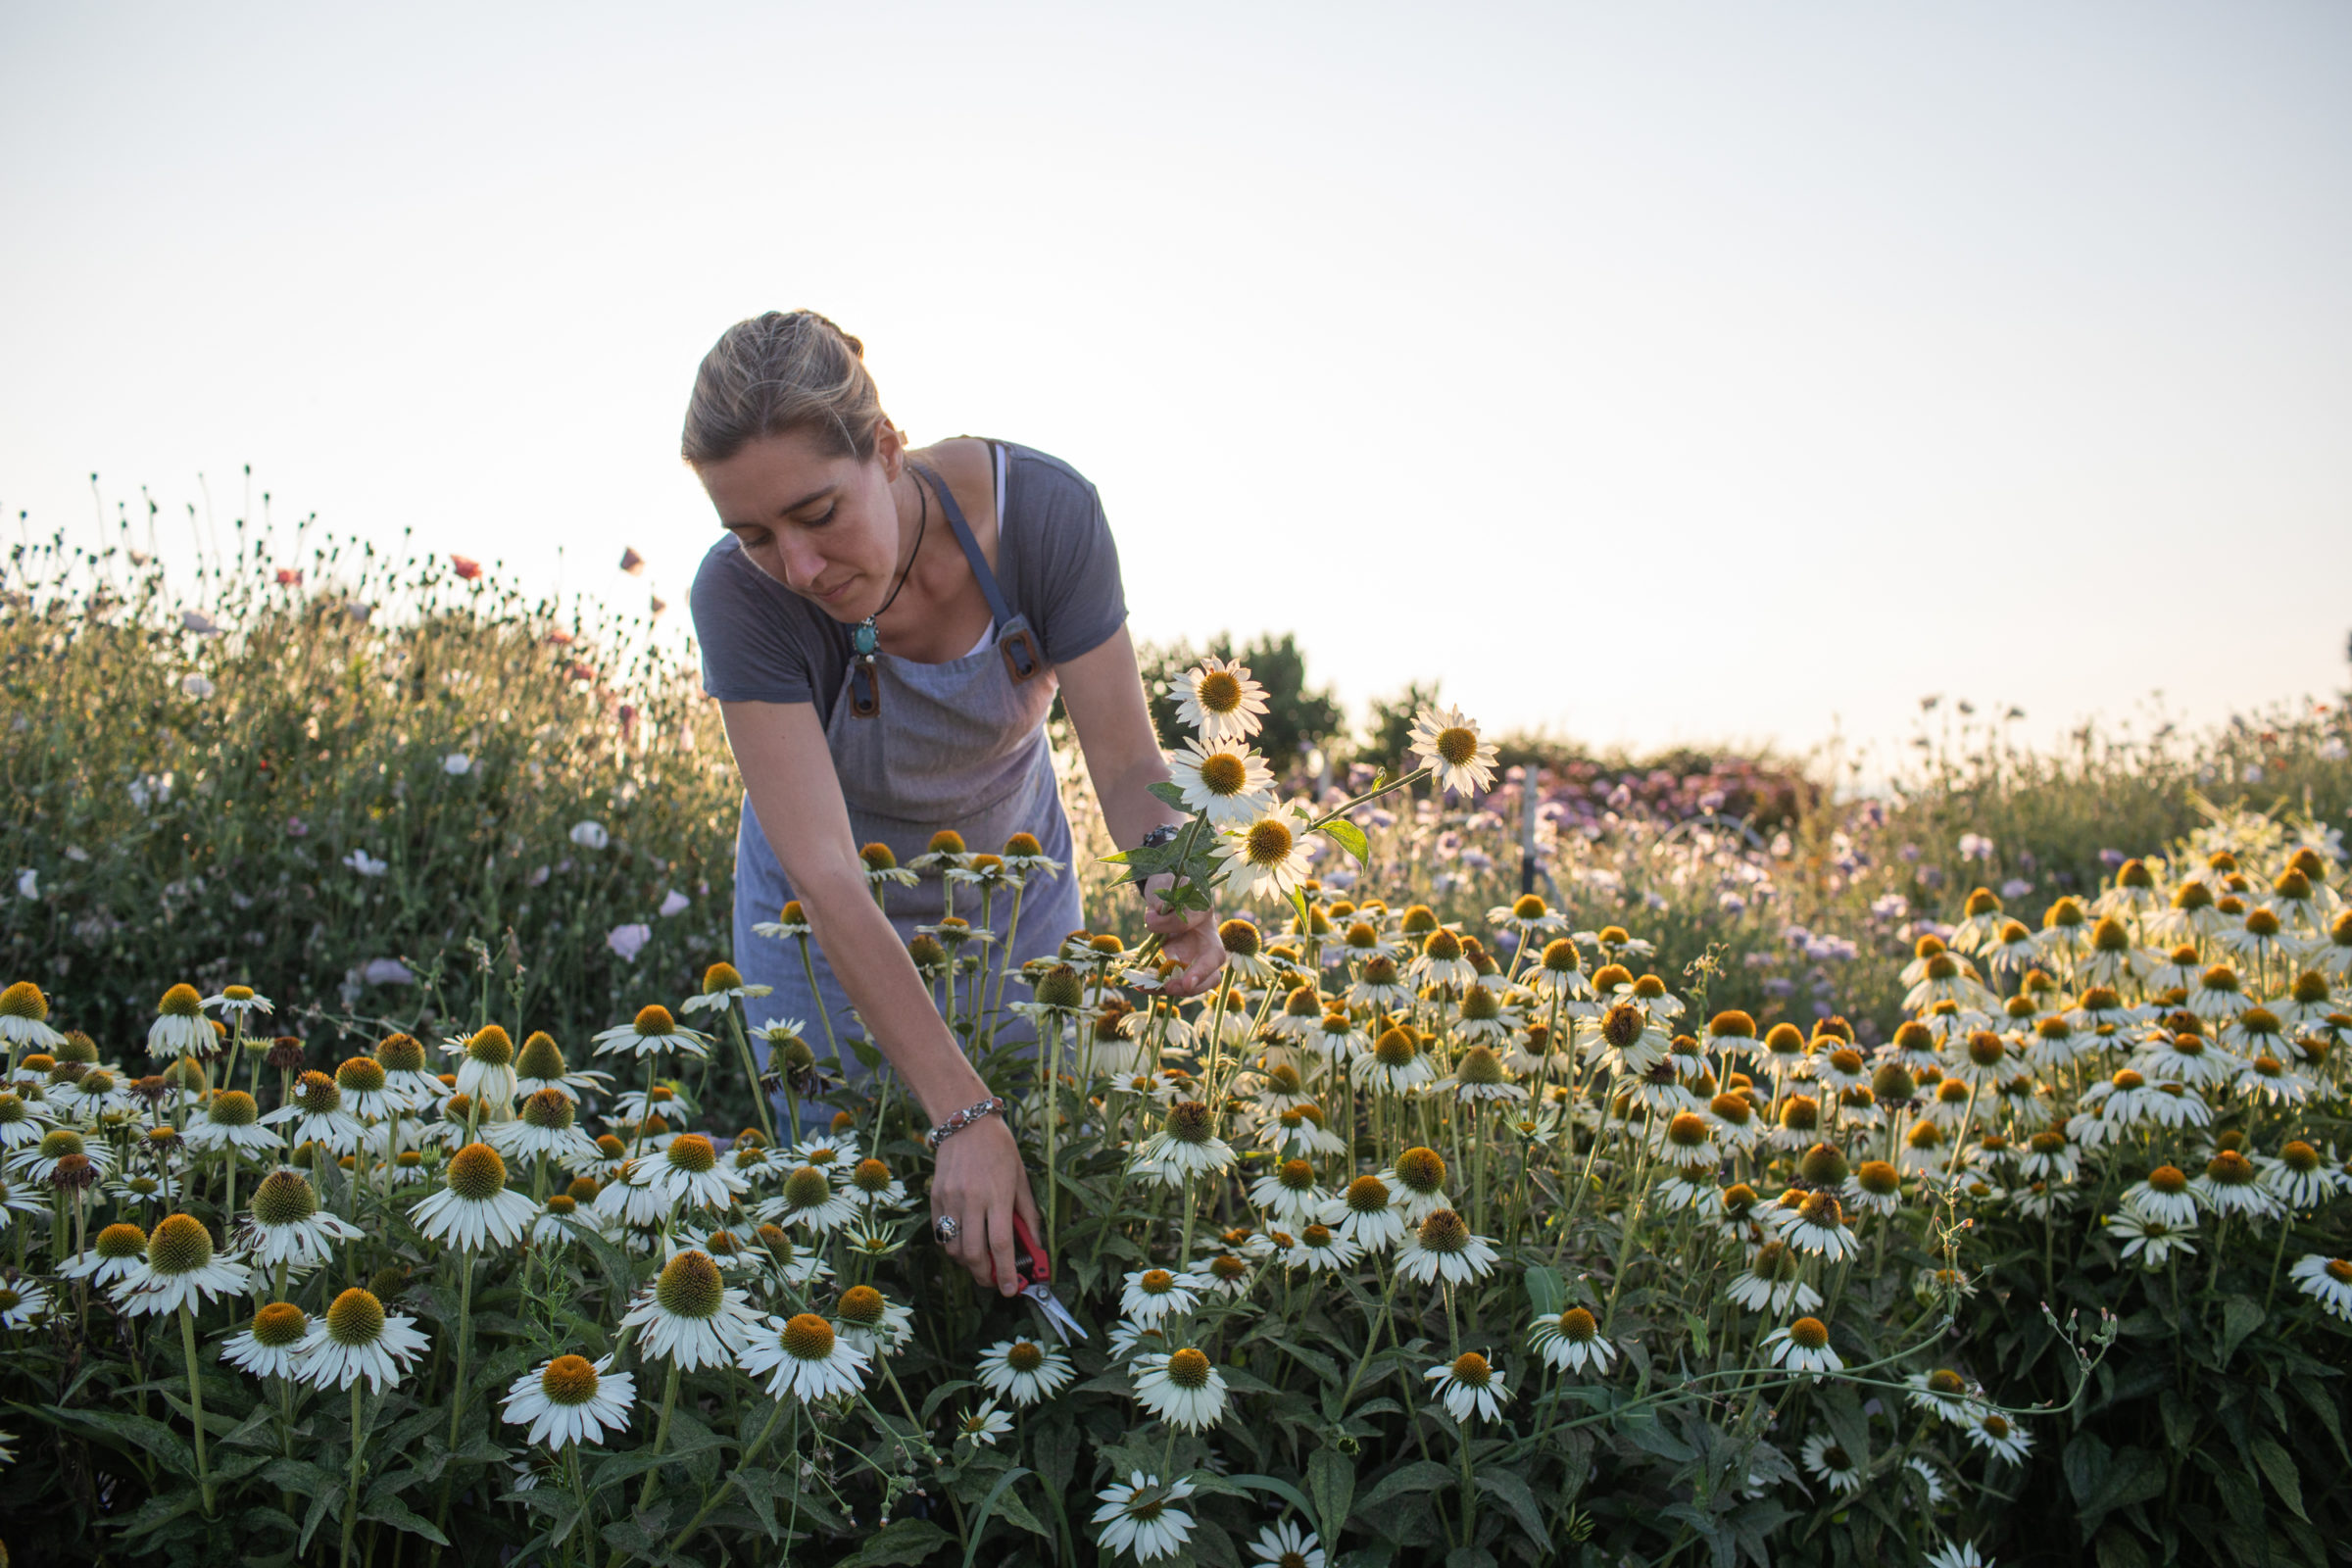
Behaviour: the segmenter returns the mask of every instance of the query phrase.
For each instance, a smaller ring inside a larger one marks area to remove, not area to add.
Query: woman
[[[771,313],[729,328],[701,364],[681,443],[728,533],[708,552],[691,593],[707,689],[718,701],[746,790],[738,846],[735,944],[746,980],[770,985],[769,1015],[847,1026],[850,1005],[939,1132],[931,1196],[935,1234],[978,1281],[1016,1294],[1012,1217],[1040,1229],[1017,1143],[937,1010],[906,949],[914,924],[937,922],[943,902],[936,874],[894,894],[887,916],[870,895],[860,845],[880,841],[907,861],[952,828],[975,851],[994,852],[1019,831],[1067,867],[1073,857],[1043,725],[1058,689],[1112,834],[1125,846],[1180,818],[1147,789],[1168,775],[1144,703],[1111,536],[1092,485],[1059,461],[1012,444],[961,437],[911,453],[882,409],[858,342],[813,312]],[[1072,869],[1026,890],[1012,953],[992,953],[990,967],[1050,953],[1082,919]],[[1223,958],[1211,915],[1177,916],[1152,903],[1146,920],[1182,968],[1170,989],[1192,995],[1211,983]],[[796,955],[749,929],[798,899],[819,956],[814,993]],[[977,925],[976,898],[957,911]]]

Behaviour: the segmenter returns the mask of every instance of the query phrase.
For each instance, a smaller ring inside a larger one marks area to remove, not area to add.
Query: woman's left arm
[[[1121,849],[1133,849],[1154,826],[1182,823],[1188,819],[1150,793],[1149,784],[1170,777],[1149,715],[1130,634],[1123,624],[1108,639],[1083,656],[1057,666],[1061,695],[1077,733],[1084,759],[1111,835]],[[1147,927],[1161,937],[1168,956],[1184,966],[1168,987],[1175,994],[1193,995],[1213,983],[1225,959],[1213,910],[1169,911],[1149,897]]]

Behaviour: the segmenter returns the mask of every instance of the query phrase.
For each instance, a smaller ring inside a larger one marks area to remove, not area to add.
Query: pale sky
[[[1929,691],[2025,707],[2034,735],[2164,696],[2186,718],[2344,687],[2352,550],[2352,7],[2132,4],[1391,6],[10,7],[0,27],[0,508],[92,540],[91,470],[111,507],[147,485],[172,517],[206,475],[225,519],[248,462],[282,518],[502,561],[525,585],[564,588],[676,605],[716,521],[675,447],[694,366],[726,324],[768,308],[816,307],[863,337],[888,409],[918,441],[971,431],[1042,447],[1098,482],[1118,536],[1139,638],[1291,628],[1350,704],[1430,677],[1491,728],[1545,726],[1598,743],[1900,736]],[[613,570],[629,546],[651,559],[643,580]]]

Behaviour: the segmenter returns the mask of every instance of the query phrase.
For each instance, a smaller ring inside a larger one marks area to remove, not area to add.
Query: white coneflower
[[[119,1309],[127,1314],[172,1315],[184,1306],[196,1310],[212,1299],[243,1293],[248,1287],[251,1272],[242,1264],[216,1255],[212,1239],[203,1223],[182,1212],[162,1218],[149,1236],[144,1259],[121,1278],[115,1290]]]
[[[238,1244],[251,1259],[269,1269],[282,1264],[304,1270],[327,1262],[337,1242],[359,1239],[363,1230],[319,1206],[317,1193],[308,1177],[298,1170],[283,1169],[271,1172],[255,1188],[247,1216],[237,1231]]]
[[[1855,1168],[1838,1191],[1841,1201],[1856,1212],[1883,1215],[1895,1213],[1901,1207],[1901,1174],[1893,1164],[1883,1160],[1867,1160]]]
[[[80,1132],[70,1128],[56,1128],[44,1133],[38,1143],[22,1149],[10,1157],[10,1171],[30,1185],[52,1184],[62,1165],[69,1169],[95,1169],[101,1177],[112,1171],[114,1159],[113,1145],[106,1143],[88,1144]]]
[[[49,1310],[52,1301],[48,1293],[36,1280],[21,1277],[12,1283],[0,1279],[0,1328],[20,1330],[29,1327]]]
[[[956,1435],[958,1440],[967,1440],[979,1446],[995,1446],[998,1439],[1013,1432],[1013,1422],[1010,1414],[999,1408],[995,1399],[991,1397],[976,1408],[965,1413],[959,1418]]]
[[[1378,1173],[1380,1181],[1387,1186],[1399,1216],[1408,1226],[1416,1226],[1436,1211],[1449,1206],[1450,1200],[1446,1192],[1446,1167],[1443,1156],[1430,1148],[1415,1146],[1398,1156],[1394,1166]]]
[[[2032,1446],[2032,1438],[2025,1429],[1997,1411],[1984,1411],[1967,1427],[1967,1436],[1976,1446],[2013,1463],[2022,1461]]]
[[[1557,1371],[1607,1373],[1616,1355],[1615,1348],[1599,1334],[1597,1322],[1592,1313],[1583,1306],[1572,1306],[1558,1313],[1539,1317],[1530,1329],[1530,1347]]]
[[[49,1009],[47,1001],[37,984],[19,980],[0,992],[0,1045],[15,1050],[38,1053],[54,1052],[67,1038],[48,1023]]]
[[[1327,1128],[1320,1105],[1312,1102],[1294,1105],[1282,1111],[1260,1129],[1259,1141],[1274,1151],[1277,1158],[1302,1157],[1312,1159],[1343,1152],[1349,1147],[1347,1139]]]
[[[303,1348],[311,1327],[309,1318],[296,1304],[274,1300],[259,1307],[248,1327],[227,1338],[222,1347],[221,1359],[257,1377],[294,1378],[299,1372]]]
[[[1838,1263],[1858,1253],[1861,1248],[1853,1232],[1844,1225],[1842,1209],[1838,1198],[1832,1191],[1820,1191],[1809,1194],[1779,1228],[1782,1237],[1795,1251],[1822,1256],[1825,1262]]]
[[[1243,743],[1256,733],[1268,709],[1264,686],[1252,679],[1248,666],[1210,655],[1174,683],[1178,694],[1177,715],[1180,721],[1197,731],[1201,741],[1216,746]]]
[[[1454,707],[1440,708],[1425,707],[1415,715],[1408,743],[1409,754],[1430,770],[1435,789],[1466,798],[1492,789],[1499,760],[1494,745],[1481,740],[1477,724]]]
[[[755,922],[752,928],[755,935],[779,940],[809,936],[813,928],[800,900],[793,900],[784,905],[775,921]]]
[[[1528,1100],[1528,1091],[1507,1081],[1508,1075],[1499,1056],[1489,1045],[1478,1044],[1471,1046],[1460,1054],[1453,1073],[1432,1083],[1431,1094],[1463,1102],[1522,1102]],[[1484,988],[1473,988],[1474,996]]]
[[[1361,1255],[1356,1244],[1320,1222],[1309,1224],[1300,1229],[1281,1252],[1281,1259],[1287,1267],[1307,1269],[1310,1273],[1335,1272],[1352,1265]]]
[[[2316,1088],[2310,1079],[2288,1067],[2277,1056],[2265,1054],[2254,1058],[2239,1075],[2231,1087],[2240,1098],[2280,1106],[2300,1106],[2308,1101]]]
[[[1642,1006],[1632,1001],[1616,1001],[1594,1014],[1581,1018],[1576,1025],[1576,1041],[1587,1054],[1596,1054],[1602,1066],[1612,1073],[1636,1079],[1666,1063],[1672,1050],[1672,1037]],[[1797,1046],[1802,1049],[1802,1038],[1797,1036]]]
[[[1408,1006],[1414,999],[1413,992],[1403,983],[1401,966],[1396,956],[1378,955],[1365,961],[1354,980],[1347,987],[1346,998],[1354,1006],[1377,1013],[1393,1011]]]
[[[1168,1336],[1160,1330],[1122,1320],[1113,1325],[1107,1340],[1107,1349],[1110,1360],[1115,1364],[1138,1354],[1163,1350],[1168,1347]],[[1290,1238],[1280,1237],[1286,1245]]]
[[[2234,1149],[2222,1149],[2207,1163],[2205,1172],[2190,1183],[2190,1189],[2200,1203],[2223,1217],[2238,1216],[2256,1220],[2274,1218],[2281,1209],[2278,1200],[2260,1182],[2260,1172],[2248,1157]]]
[[[511,1384],[502,1410],[508,1424],[529,1425],[526,1446],[546,1445],[553,1452],[579,1443],[601,1443],[606,1432],[626,1430],[636,1391],[631,1374],[611,1372],[612,1357],[609,1354],[593,1362],[574,1352],[555,1356]]]
[[[373,1052],[374,1060],[385,1070],[387,1093],[397,1097],[413,1111],[420,1111],[440,1105],[452,1091],[427,1069],[427,1058],[423,1045],[409,1035],[396,1032],[380,1041]]]
[[[506,1161],[487,1144],[475,1143],[460,1149],[445,1166],[442,1190],[428,1195],[411,1210],[411,1219],[422,1236],[469,1253],[515,1244],[530,1227],[537,1215],[537,1207],[525,1195],[508,1190]]]
[[[508,1159],[529,1162],[544,1158],[568,1166],[598,1159],[599,1152],[595,1140],[576,1125],[577,1103],[565,1086],[555,1084],[534,1089],[522,1100],[514,1119],[487,1122],[480,1127],[481,1138]]]
[[[833,1326],[811,1312],[789,1317],[773,1316],[765,1319],[737,1356],[738,1366],[756,1379],[765,1377],[768,1396],[780,1399],[788,1393],[807,1403],[863,1389],[868,1355],[837,1334]]]
[[[1912,1404],[1949,1424],[1966,1427],[1974,1425],[1980,1409],[1975,1392],[1966,1378],[1951,1369],[1938,1369],[1932,1372],[1907,1374],[1905,1380],[1911,1391],[1907,1396]]]
[[[1187,1348],[1163,1354],[1155,1353],[1139,1356],[1131,1368],[1137,1399],[1154,1415],[1178,1429],[1197,1432],[1217,1425],[1223,1418],[1228,1395],[1226,1382],[1202,1350]]]
[[[1325,1200],[1318,1216],[1364,1252],[1379,1253],[1403,1240],[1408,1226],[1388,1183],[1375,1175],[1364,1175],[1353,1180],[1339,1197]]]
[[[689,1250],[672,1257],[621,1320],[623,1325],[643,1328],[644,1355],[653,1359],[673,1361],[683,1371],[729,1364],[754,1338],[760,1320],[741,1291],[725,1286],[718,1265],[706,1253]]]
[[[1007,869],[1015,875],[1025,879],[1056,875],[1066,867],[1064,863],[1046,855],[1038,838],[1024,830],[1010,835],[1002,847],[1001,856]]]
[[[1349,1069],[1355,1084],[1372,1086],[1401,1094],[1434,1081],[1437,1075],[1415,1030],[1408,1024],[1396,1023],[1382,1031],[1369,1053],[1356,1058]]]
[[[855,1197],[840,1191],[822,1168],[804,1163],[786,1177],[777,1196],[762,1201],[756,1210],[760,1218],[781,1224],[800,1224],[820,1236],[855,1222],[858,1216],[859,1204]]]
[[[1191,1275],[1155,1267],[1125,1274],[1121,1309],[1123,1315],[1148,1326],[1156,1326],[1171,1315],[1194,1312],[1205,1283]]]
[[[852,1199],[864,1206],[869,1217],[904,1210],[911,1201],[904,1182],[895,1175],[888,1164],[879,1158],[867,1157],[850,1164],[847,1181],[840,1190],[843,1196]]]
[[[516,1051],[510,1035],[501,1025],[489,1024],[467,1036],[446,1038],[442,1043],[443,1054],[457,1058],[455,1090],[479,1104],[483,1120],[505,1120],[517,1091]]]
[[[2301,1292],[2311,1297],[2327,1311],[2340,1318],[2352,1320],[2352,1260],[2331,1257],[2322,1252],[2302,1256],[2289,1270],[2289,1276]]]
[[[2258,1158],[2262,1186],[2289,1209],[2300,1211],[2317,1207],[2346,1185],[2345,1175],[2323,1160],[2310,1143],[2293,1139],[2282,1146],[2278,1155]]]
[[[1294,1229],[1320,1215],[1331,1199],[1317,1182],[1313,1165],[1300,1157],[1278,1162],[1270,1171],[1250,1187],[1250,1201],[1284,1226]]]
[[[220,1053],[222,1039],[203,1010],[204,1004],[200,993],[185,983],[171,986],[158,1003],[158,1015],[148,1030],[148,1055],[166,1061],[185,1055],[204,1060]]]
[[[582,1093],[609,1093],[612,1075],[597,1070],[570,1070],[559,1045],[547,1031],[535,1031],[527,1036],[514,1058],[516,1100],[523,1101],[543,1090],[554,1090],[576,1102]]]
[[[1929,1552],[1923,1560],[1923,1568],[1993,1568],[1973,1543],[1945,1543]],[[1930,1474],[1923,1460],[1914,1459],[1908,1463],[1925,1478]],[[1940,1497],[1932,1495],[1931,1505],[1940,1502]],[[1935,1485],[1930,1477],[1932,1492]]]
[[[200,1005],[207,1009],[218,1009],[239,1029],[247,1027],[253,1019],[272,1013],[273,1005],[269,998],[261,996],[248,986],[239,984],[224,987],[221,993],[202,1000]]]
[[[1867,1456],[1860,1462],[1833,1437],[1825,1433],[1817,1433],[1806,1440],[1800,1452],[1804,1467],[1827,1484],[1835,1494],[1851,1494],[1859,1492],[1863,1484]]]
[[[2122,1196],[2122,1203],[2144,1218],[2152,1218],[2174,1228],[2193,1228],[2197,1222],[2197,1204],[2186,1175],[2176,1166],[2165,1164],[2157,1167],[2144,1178],[2127,1189]]]
[[[891,1301],[872,1286],[859,1285],[843,1292],[835,1306],[835,1326],[846,1344],[868,1355],[894,1355],[912,1340],[911,1309]]]
[[[1250,1262],[1235,1252],[1227,1250],[1210,1252],[1195,1259],[1187,1271],[1203,1280],[1208,1291],[1222,1298],[1233,1299],[1247,1296],[1252,1283],[1252,1269]]]
[[[29,1101],[15,1091],[0,1091],[0,1154],[12,1153],[24,1146],[37,1143],[49,1128],[54,1119],[43,1101]]]
[[[1308,817],[1298,808],[1279,806],[1246,824],[1221,830],[1220,854],[1224,870],[1224,886],[1237,898],[1286,899],[1312,871],[1306,854]]]
[[[1198,1101],[1187,1100],[1170,1106],[1164,1128],[1146,1141],[1135,1155],[1132,1168],[1139,1174],[1171,1188],[1181,1188],[1201,1177],[1229,1169],[1237,1159],[1234,1150],[1221,1138],[1215,1136],[1209,1107]]]
[[[135,1270],[145,1255],[147,1236],[137,1224],[124,1221],[108,1225],[94,1238],[86,1250],[59,1265],[57,1272],[64,1278],[85,1280],[94,1288],[103,1289],[114,1285]]]
[[[1251,1557],[1274,1568],[1326,1568],[1326,1553],[1315,1532],[1302,1530],[1296,1522],[1286,1519],[1261,1529],[1257,1538],[1249,1544]]]
[[[832,1275],[833,1269],[821,1250],[804,1246],[797,1246],[783,1228],[771,1222],[759,1224],[754,1235],[763,1269],[775,1280],[802,1292]],[[858,1237],[853,1231],[849,1238],[853,1247],[876,1255],[887,1255],[887,1249],[857,1247]]]
[[[721,1018],[737,1003],[769,996],[774,988],[767,985],[747,983],[733,964],[720,961],[709,965],[705,973],[700,993],[682,1003],[678,1011],[689,1016],[708,1011]]]
[[[595,1054],[623,1054],[642,1058],[670,1050],[699,1059],[709,1054],[710,1037],[677,1023],[666,1007],[651,1004],[638,1011],[631,1023],[612,1028],[594,1035]]]
[[[552,1194],[542,1205],[529,1230],[529,1241],[540,1246],[561,1247],[576,1239],[574,1223],[604,1233],[594,1222],[593,1210],[582,1212],[577,1199],[567,1192]]]
[[[2126,1260],[2136,1259],[2143,1266],[2152,1270],[2165,1266],[2176,1254],[2194,1256],[2197,1250],[2191,1239],[2193,1228],[2171,1225],[2160,1219],[2144,1216],[2128,1207],[2106,1217],[2104,1224],[2109,1234],[2123,1240],[2121,1254]]]
[[[69,1081],[52,1084],[46,1091],[47,1102],[69,1118],[93,1126],[104,1120],[120,1120],[116,1114],[132,1110],[140,1102],[110,1072],[93,1065]]]
[[[2134,1057],[2132,1064],[2156,1085],[2180,1084],[2202,1092],[2206,1087],[2230,1083],[2242,1069],[2243,1063],[2238,1057],[2198,1034],[2185,1032],[2176,1035],[2166,1034],[2146,1044]]]
[[[1431,1367],[1423,1374],[1457,1423],[1467,1423],[1475,1416],[1496,1420],[1508,1399],[1503,1370],[1477,1352],[1464,1352],[1451,1361]]]
[[[341,1093],[333,1079],[323,1072],[306,1071],[298,1079],[286,1103],[261,1117],[263,1124],[284,1125],[286,1139],[296,1146],[314,1141],[336,1154],[355,1152],[365,1131],[364,1125],[343,1106]]]
[[[1727,1288],[1727,1298],[1750,1311],[1776,1313],[1810,1311],[1822,1304],[1822,1296],[1803,1280],[1798,1257],[1783,1243],[1776,1241],[1764,1243],[1746,1267]]]
[[[1822,1374],[1842,1369],[1844,1363],[1829,1343],[1829,1330],[1821,1320],[1807,1315],[1772,1332],[1763,1343],[1772,1348],[1771,1361],[1793,1372],[1814,1374],[1817,1382]]]
[[[1245,826],[1270,811],[1275,803],[1275,777],[1261,759],[1245,745],[1205,743],[1196,738],[1187,738],[1184,751],[1165,753],[1170,780],[1180,792],[1185,808],[1203,816],[1212,827]]]
[[[1025,1407],[1056,1394],[1076,1376],[1068,1357],[1060,1350],[1029,1339],[1000,1341],[979,1353],[975,1376],[992,1394],[1009,1398],[1016,1407]]]
[[[348,1389],[364,1377],[379,1395],[389,1385],[396,1384],[430,1345],[427,1336],[416,1330],[413,1316],[387,1313],[376,1295],[356,1286],[341,1293],[309,1330],[297,1367],[300,1376],[317,1389]]]
[[[687,1209],[726,1209],[738,1196],[749,1192],[749,1183],[719,1162],[714,1145],[705,1135],[689,1133],[680,1135],[657,1153],[648,1153],[637,1168],[651,1172],[648,1182],[665,1204],[683,1203]]]
[[[1420,1283],[1461,1284],[1486,1277],[1498,1263],[1498,1255],[1488,1239],[1473,1234],[1464,1220],[1450,1208],[1440,1208],[1432,1212],[1402,1240],[1396,1253],[1396,1267],[1401,1274]]]

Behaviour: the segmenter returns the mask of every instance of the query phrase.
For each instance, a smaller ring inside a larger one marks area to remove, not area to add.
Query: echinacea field
[[[950,913],[911,944],[941,1010],[1010,1109],[1042,1208],[1053,1303],[981,1294],[930,1240],[922,1119],[852,1022],[779,1016],[725,951],[734,781],[713,717],[642,628],[565,620],[470,571],[317,553],[286,568],[257,540],[177,598],[151,564],[19,549],[0,624],[7,900],[0,999],[0,1540],[15,1562],[486,1563],[1936,1564],[2338,1561],[2352,1525],[2345,1371],[2352,1346],[2351,878],[2341,833],[2352,785],[2339,710],[2036,758],[1967,740],[1868,798],[1724,760],[1671,771],[1505,755],[1459,710],[1416,703],[1396,748],[1308,781],[1258,752],[1260,683],[1214,656],[1172,670],[1169,801],[1191,823],[1162,848],[1056,864],[1030,843],[934,842],[919,868],[868,850],[873,896],[942,877]],[[1174,1001],[1126,881],[1164,871],[1222,917],[1223,982]],[[1045,960],[1008,968],[997,937],[1028,887],[1080,877],[1091,922]],[[756,935],[799,959],[809,926],[788,906]]]

